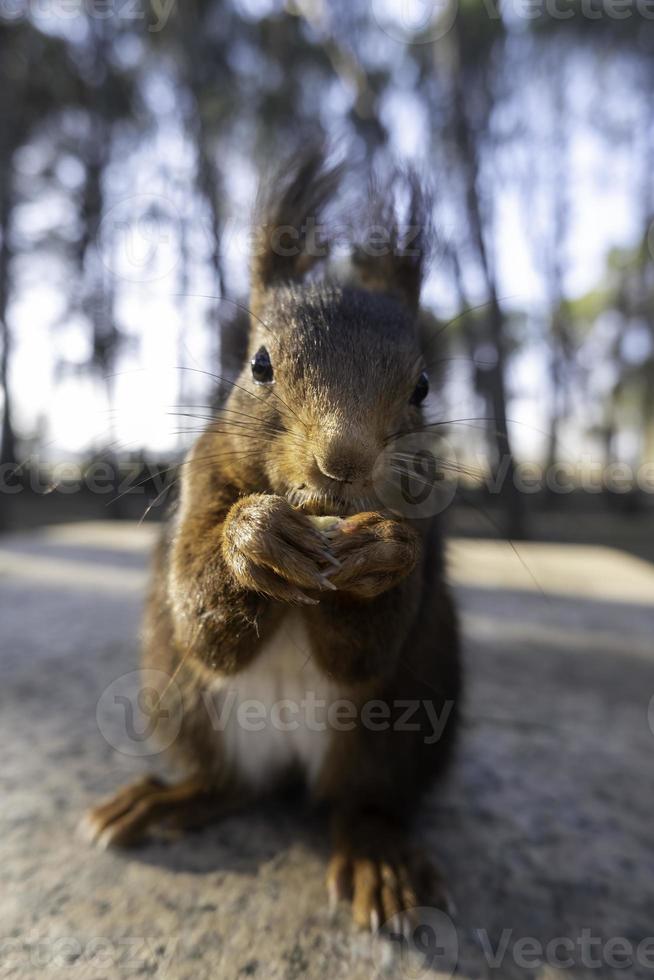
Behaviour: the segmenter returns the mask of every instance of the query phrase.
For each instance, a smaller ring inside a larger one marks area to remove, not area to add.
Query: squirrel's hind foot
[[[86,839],[103,848],[114,846],[130,846],[140,842],[150,828],[161,825],[180,827],[200,826],[230,809],[217,793],[207,788],[206,783],[194,777],[172,785],[168,785],[153,777],[145,777],[123,788],[105,802],[93,808],[86,813],[80,825],[80,831]]]

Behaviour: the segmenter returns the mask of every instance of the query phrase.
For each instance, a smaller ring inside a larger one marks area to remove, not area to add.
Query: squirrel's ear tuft
[[[267,290],[277,285],[300,281],[315,263],[327,257],[328,246],[321,223],[324,210],[330,200],[337,192],[343,169],[342,165],[330,166],[325,165],[326,147],[322,144],[318,144],[287,162],[273,179],[264,183],[260,191],[256,209],[251,266],[251,306],[255,314],[261,309]]]
[[[404,172],[397,171],[383,185],[372,181],[370,188],[369,210],[362,238],[353,246],[352,259],[353,273],[358,284],[364,288],[396,295],[414,312],[418,310],[422,283],[432,244],[432,202],[414,171]],[[405,220],[401,222],[398,215],[399,198],[406,199]]]

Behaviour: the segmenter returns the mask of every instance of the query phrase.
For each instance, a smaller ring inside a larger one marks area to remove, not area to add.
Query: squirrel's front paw
[[[244,498],[232,507],[226,521],[223,539],[223,554],[234,578],[243,588],[261,593],[277,600],[294,603],[316,604],[318,600],[305,594],[304,590],[317,591],[335,588],[326,576],[340,566],[331,554],[324,537],[315,527],[307,516],[296,510],[282,497],[257,493]]]
[[[414,567],[418,558],[419,540],[417,533],[408,525],[377,512],[365,512],[348,517],[324,532],[334,557],[340,562],[341,568],[329,576],[331,581],[339,590],[360,598],[372,598],[388,590],[408,575]]]

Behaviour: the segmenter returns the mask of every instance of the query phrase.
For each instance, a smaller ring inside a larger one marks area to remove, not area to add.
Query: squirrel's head
[[[400,233],[394,205],[383,199],[376,210],[373,246],[369,240],[353,248],[352,265],[357,278],[347,285],[306,279],[309,270],[325,252],[316,236],[323,207],[337,191],[339,169],[324,170],[318,150],[273,185],[259,214],[252,266],[249,356],[226,407],[233,441],[242,452],[240,467],[250,483],[266,483],[270,489],[312,513],[345,513],[375,506],[377,481],[385,479],[389,441],[400,432],[413,429],[420,423],[421,407],[430,387],[421,350],[418,322],[419,295],[427,246],[423,196],[415,179],[405,181],[409,191],[408,230]]]

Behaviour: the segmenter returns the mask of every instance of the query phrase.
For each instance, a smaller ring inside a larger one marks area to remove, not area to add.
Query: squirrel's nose
[[[338,482],[347,484],[369,476],[374,462],[371,458],[371,454],[362,447],[356,446],[337,446],[330,446],[323,452],[315,453],[315,462],[322,475]]]
[[[338,482],[347,483],[351,483],[353,479],[352,472],[352,466],[347,466],[329,465],[322,461],[316,456],[316,464],[322,475]]]

